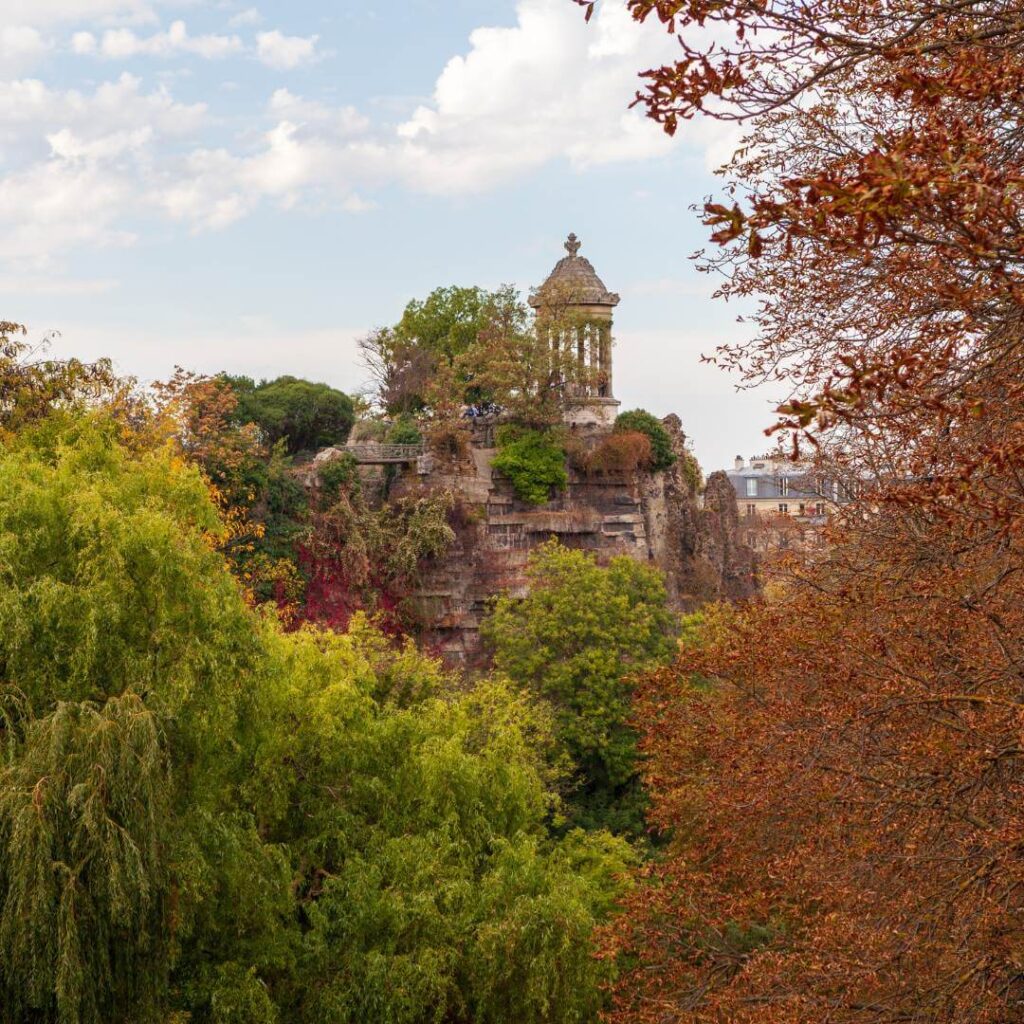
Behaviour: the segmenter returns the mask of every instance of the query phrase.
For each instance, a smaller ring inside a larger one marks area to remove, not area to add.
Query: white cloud
[[[233,28],[258,25],[263,23],[264,19],[260,12],[255,8],[249,8],[242,11],[230,18],[228,25]]]
[[[81,138],[66,128],[47,136],[53,156],[66,161],[96,161],[113,160],[128,153],[138,153],[153,139],[153,130],[148,126],[135,129],[116,132],[92,139]]]
[[[420,191],[452,193],[486,191],[552,161],[563,159],[580,169],[597,164],[646,158],[667,152],[673,144],[656,126],[628,107],[637,69],[670,54],[675,42],[635,24],[624,8],[606,4],[590,30],[561,0],[519,0],[516,27],[477,29],[471,36],[468,54],[451,59],[437,79],[432,104],[420,106],[395,129],[373,125],[351,106],[329,106],[280,88],[273,93],[266,108],[273,125],[250,153],[201,149],[192,154],[181,176],[163,191],[160,201],[168,214],[197,228],[219,228],[244,216],[267,198],[287,208],[301,203],[336,204],[354,213],[366,208],[365,190],[394,181]]]
[[[28,24],[38,26],[46,26],[70,22],[80,23],[113,20],[140,22],[152,21],[154,17],[153,4],[144,0],[0,0],[0,20],[10,24]]]
[[[8,75],[28,67],[37,61],[52,48],[52,44],[36,28],[29,25],[8,24],[0,26],[0,65]]]
[[[0,177],[0,263],[23,273],[52,272],[72,249],[131,245],[136,234],[125,226],[153,206],[149,194],[160,171],[153,168],[160,141],[193,134],[203,122],[205,106],[177,104],[164,89],[144,94],[139,79],[125,73],[116,80],[102,84],[90,93],[52,89],[36,79],[0,83],[0,135],[9,154],[23,156],[18,169]]]
[[[112,171],[88,160],[68,160],[56,153],[52,158],[0,179],[0,222],[5,226],[0,235],[0,261],[25,271],[44,271],[50,269],[61,254],[78,247],[96,248],[131,244],[135,237],[121,226],[122,217],[133,205],[134,188],[130,177]]]
[[[258,33],[256,38],[258,59],[268,66],[277,70],[289,70],[316,59],[316,44],[319,37],[315,35],[309,37],[287,36],[276,30]]]
[[[0,260],[23,250],[37,263],[56,258],[70,246],[128,244],[134,236],[120,226],[156,216],[199,230],[225,229],[268,201],[282,208],[336,209],[356,214],[373,208],[373,190],[394,183],[418,191],[455,194],[490,190],[557,160],[582,170],[595,165],[656,157],[687,140],[670,140],[638,111],[628,109],[638,70],[673,55],[678,43],[658,30],[634,24],[622,3],[605,2],[589,28],[566,0],[518,0],[515,26],[474,30],[466,53],[452,58],[437,77],[432,97],[397,124],[374,123],[350,105],[331,105],[278,87],[261,110],[235,122],[241,131],[210,142],[206,106],[176,102],[167,86],[145,93],[138,78],[125,74],[90,91],[57,90],[34,78],[0,83],[0,143],[12,172],[0,180],[4,204],[0,219],[13,218],[12,242],[0,249]],[[82,29],[71,37],[72,49],[113,58],[188,53],[214,58],[245,49],[236,35],[190,36],[182,20],[143,36],[126,27],[108,29],[100,38]],[[275,67],[288,67],[317,58],[316,37],[289,37],[275,31],[257,33],[257,55]],[[718,128],[689,133],[690,142],[711,153],[726,145]],[[40,231],[31,231],[37,214]],[[100,0],[81,0],[95,8]]]
[[[560,0],[518,0],[516,26],[505,28],[480,28],[471,33],[469,52],[451,59],[436,82],[432,103],[420,106],[397,130],[404,143],[405,178],[415,187],[440,192],[483,190],[556,159],[567,159],[576,169],[615,161],[651,158],[669,151],[673,142],[638,111],[626,109],[635,88],[637,69],[661,62],[677,48],[675,40],[650,26],[636,25],[622,4],[603,4],[589,29],[583,26],[578,10]]]
[[[352,106],[333,107],[295,95],[285,88],[278,88],[272,95],[267,107],[268,114],[274,118],[299,124],[315,126],[320,133],[326,132],[333,136],[342,137],[363,133],[371,127],[371,121]]]
[[[354,192],[344,200],[341,207],[347,212],[352,213],[361,213],[370,211],[378,207],[375,202],[366,200]]]
[[[244,47],[241,39],[235,35],[228,36],[211,34],[190,37],[184,20],[173,21],[166,32],[159,32],[146,36],[139,36],[133,30],[122,28],[109,30],[104,33],[100,46],[101,55],[109,59],[122,60],[138,56],[167,57],[183,54],[189,54],[208,59],[216,59],[242,52]]]
[[[185,222],[195,229],[220,229],[250,213],[261,201],[269,200],[286,209],[298,204],[338,206],[349,212],[363,212],[370,208],[367,201],[354,195],[355,183],[387,180],[388,151],[371,141],[361,142],[341,140],[337,136],[309,134],[290,121],[281,120],[265,133],[258,148],[243,156],[224,149],[198,149],[190,153],[178,173],[154,194],[154,201],[174,220]]]
[[[73,34],[71,41],[71,48],[74,53],[81,55],[89,55],[95,53],[97,45],[96,37],[90,32],[86,31],[80,31]]]
[[[8,148],[13,149],[20,143],[30,150],[32,142],[63,128],[73,129],[79,135],[96,138],[113,132],[146,127],[161,135],[186,136],[196,131],[203,123],[206,113],[205,103],[185,104],[175,102],[166,88],[145,94],[139,77],[124,73],[115,80],[99,84],[92,92],[52,89],[37,78],[0,82],[0,139],[6,136]]]

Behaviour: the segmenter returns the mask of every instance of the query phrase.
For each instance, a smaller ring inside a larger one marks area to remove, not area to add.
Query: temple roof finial
[[[619,295],[608,291],[588,259],[578,254],[581,244],[575,233],[570,233],[563,245],[568,255],[559,260],[542,285],[532,292],[528,301],[536,309],[541,309],[547,303],[560,307],[567,305],[580,306],[600,306],[613,307],[619,303]]]

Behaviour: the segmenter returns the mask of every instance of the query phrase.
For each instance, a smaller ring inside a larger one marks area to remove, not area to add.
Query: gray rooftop
[[[569,255],[560,260],[544,282],[531,296],[528,302],[536,308],[551,299],[576,304],[616,306],[620,300],[618,294],[609,292],[587,259],[577,254],[581,244],[574,233],[570,233],[564,245]]]

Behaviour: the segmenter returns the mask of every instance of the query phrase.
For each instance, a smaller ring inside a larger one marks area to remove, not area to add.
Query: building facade
[[[745,460],[737,455],[733,469],[727,470],[727,475],[734,488],[740,519],[768,515],[784,515],[822,521],[839,505],[849,499],[845,488],[835,479],[822,474],[806,464],[795,463],[777,454],[770,454]]]

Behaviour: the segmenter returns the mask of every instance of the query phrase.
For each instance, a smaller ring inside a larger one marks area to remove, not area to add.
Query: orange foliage
[[[639,101],[670,132],[697,113],[746,122],[747,140],[727,171],[736,185],[704,211],[718,249],[705,266],[726,275],[722,295],[758,298],[757,337],[715,355],[750,384],[767,379],[790,390],[776,427],[819,446],[839,473],[870,484],[866,497],[847,507],[827,552],[806,566],[792,565],[782,593],[765,605],[712,615],[702,645],[643,687],[638,720],[646,734],[655,826],[674,831],[674,842],[634,891],[607,947],[632,954],[610,1017],[617,1022],[935,1022],[989,1024],[1019,1019],[1024,1001],[1024,580],[1024,122],[1024,27],[1019,0],[685,0],[627,0],[635,19],[659,21],[680,37],[679,62],[649,71]],[[692,687],[694,672],[711,686]]]
[[[588,474],[599,473],[627,474],[649,467],[652,460],[652,448],[650,439],[644,434],[638,431],[619,431],[608,435],[592,450],[582,453],[579,460],[583,471]]]
[[[893,508],[875,513],[812,568],[795,568],[782,597],[770,604],[713,614],[702,649],[686,649],[676,665],[645,684],[637,711],[654,799],[652,824],[677,835],[663,862],[633,895],[608,947],[638,956],[640,965],[622,979],[614,1022],[872,1021],[991,1022],[1010,1020],[1024,994],[1021,970],[1024,807],[1022,802],[1024,619],[1021,537],[992,542],[920,512]],[[691,673],[715,681],[710,692],[691,686]]]

